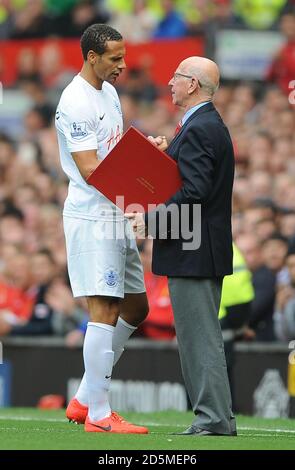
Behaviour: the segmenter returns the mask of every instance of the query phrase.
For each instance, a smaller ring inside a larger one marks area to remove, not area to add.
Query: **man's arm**
[[[169,200],[165,202],[166,207],[173,203],[178,205],[190,203],[200,203],[206,200],[210,195],[213,186],[214,168],[216,161],[216,157],[212,142],[212,138],[209,137],[209,133],[214,136],[214,129],[208,129],[198,126],[198,128],[194,127],[190,128],[186,133],[184,140],[180,148],[178,159],[178,166],[182,178],[183,184],[180,190],[172,196]]]
[[[183,184],[180,190],[178,191],[167,201],[160,208],[148,213],[144,214],[144,220],[145,224],[148,228],[148,233],[157,238],[160,234],[163,237],[170,233],[170,221],[174,214],[169,214],[167,226],[167,233],[160,233],[159,220],[161,220],[161,212],[165,212],[165,205],[168,210],[170,205],[173,209],[172,212],[177,210],[177,205],[179,208],[183,204],[201,203],[207,199],[210,195],[213,187],[214,169],[216,162],[216,157],[212,142],[212,138],[209,137],[209,131],[214,136],[214,129],[205,129],[200,126],[192,128],[187,132],[179,152],[178,161],[178,165]]]
[[[96,115],[90,103],[86,102],[82,104],[81,102],[75,102],[70,106],[65,103],[59,106],[58,110],[59,114],[59,118],[56,122],[56,128],[65,138],[67,148],[75,162],[78,169],[83,179],[87,182],[87,177],[94,171],[101,161],[97,155],[97,137],[96,132],[97,128]],[[76,126],[80,121],[83,128],[83,136],[77,136],[75,133]]]
[[[134,232],[136,233],[137,237],[141,239],[146,237],[147,236],[147,232],[146,227],[147,224],[144,217],[147,214],[135,213],[125,213],[125,217],[129,219],[133,228]],[[153,136],[148,136],[148,139],[159,149],[165,152],[168,147],[167,140],[165,136],[158,136],[154,138]]]
[[[87,179],[94,170],[98,167],[102,160],[97,158],[97,152],[94,148],[93,150],[88,150],[76,152],[72,152],[71,154],[78,168],[81,175],[87,183]]]
[[[192,128],[187,132],[183,143],[181,146],[178,158],[178,166],[182,178],[183,184],[180,190],[175,193],[171,198],[158,208],[151,212],[143,214],[125,214],[129,219],[133,220],[132,225],[135,232],[142,237],[146,231],[145,226],[148,227],[148,231],[154,238],[160,235],[164,237],[166,234],[159,232],[159,221],[161,218],[161,212],[165,212],[165,207],[168,208],[173,204],[174,209],[182,204],[201,203],[209,197],[213,186],[214,169],[216,161],[215,152],[212,145],[212,138],[208,135],[214,135],[215,128],[210,129],[199,126]],[[168,219],[168,233],[170,223]]]

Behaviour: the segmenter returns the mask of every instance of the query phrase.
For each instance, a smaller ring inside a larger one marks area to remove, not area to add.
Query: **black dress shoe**
[[[188,435],[207,436],[237,436],[237,432],[235,431],[233,431],[229,434],[225,434],[215,433],[211,431],[199,428],[193,425],[192,425],[185,430],[186,431],[180,432],[176,432],[172,434],[177,435]]]

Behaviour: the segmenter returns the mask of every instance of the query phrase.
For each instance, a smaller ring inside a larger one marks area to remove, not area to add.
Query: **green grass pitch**
[[[181,431],[191,424],[193,415],[189,412],[185,413],[172,411],[153,413],[124,413],[125,418],[135,423],[148,426],[150,433],[146,435],[125,435],[101,433],[85,433],[82,425],[69,424],[64,415],[64,411],[42,411],[37,409],[23,408],[0,408],[0,449],[13,450],[17,449],[48,450],[62,449],[67,450],[148,450],[247,450],[257,449],[262,450],[295,450],[295,420],[289,419],[266,419],[241,416],[237,417],[238,431],[238,437],[210,437],[176,436],[171,433],[175,431]]]

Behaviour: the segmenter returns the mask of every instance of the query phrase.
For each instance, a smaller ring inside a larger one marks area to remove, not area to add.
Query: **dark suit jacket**
[[[232,142],[229,133],[222,120],[212,103],[208,103],[200,108],[191,115],[169,145],[167,152],[177,162],[183,182],[183,187],[164,204],[169,208],[174,203],[179,207],[183,204],[189,205],[190,216],[189,225],[191,229],[198,222],[192,218],[193,204],[201,204],[201,244],[198,249],[190,250],[183,250],[184,238],[172,239],[170,234],[166,240],[155,239],[153,251],[153,273],[161,275],[166,275],[172,277],[194,277],[209,278],[220,277],[232,273],[231,201],[234,170],[234,159]],[[145,215],[145,220],[149,227],[153,227],[160,211],[156,210]]]

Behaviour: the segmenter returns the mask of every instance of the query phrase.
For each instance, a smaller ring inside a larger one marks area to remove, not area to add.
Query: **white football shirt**
[[[98,158],[103,159],[120,139],[123,131],[123,123],[120,102],[115,88],[109,82],[103,82],[102,89],[98,90],[89,83],[78,74],[65,89],[62,94],[56,112],[55,123],[57,131],[61,165],[69,180],[68,196],[65,202],[63,214],[66,216],[93,220],[97,220],[102,207],[111,209],[120,212],[118,208],[101,193],[92,186],[88,185],[82,177],[71,154],[73,152],[96,149]]]

